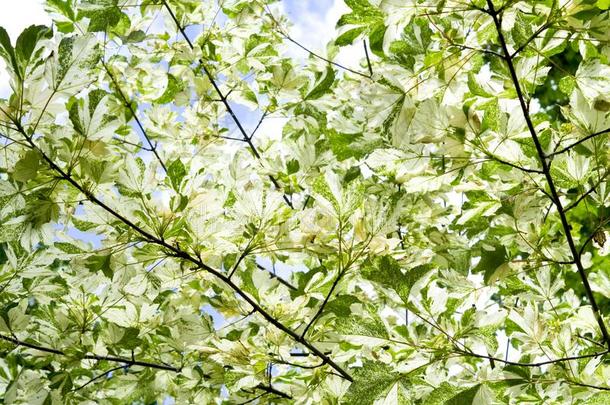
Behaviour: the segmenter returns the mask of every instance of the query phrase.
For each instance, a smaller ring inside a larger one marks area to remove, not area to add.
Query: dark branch
[[[199,258],[188,253],[158,237],[153,235],[119,213],[97,198],[58,166],[39,148],[36,145],[21,126],[20,122],[15,122],[16,126],[31,146],[31,147],[39,152],[44,161],[65,180],[86,196],[88,200],[102,208],[107,212],[141,235],[145,241],[156,244],[166,249],[168,255],[188,261],[196,265],[197,268],[207,271],[222,281],[250,305],[270,323],[287,334],[293,339],[307,348],[317,356],[324,360],[347,380],[353,381],[352,377],[341,367],[311,343],[276,319],[268,312],[264,309],[245,292],[225,275],[219,271],[205,264]]]
[[[123,366],[118,366],[110,369],[92,378],[85,383],[73,389],[73,391],[77,391],[96,381],[97,380],[102,378],[108,375],[113,372],[121,369],[127,366],[121,365]]]
[[[600,135],[607,134],[605,133],[610,133],[610,128],[605,129],[586,136],[583,138],[559,150],[552,152],[546,156],[551,157],[559,154],[564,153],[570,150],[576,146]]]
[[[462,355],[472,357],[491,360],[508,365],[520,366],[523,367],[539,367],[545,365],[554,364],[563,362],[567,361],[591,358],[602,356],[610,353],[610,350],[584,355],[567,357],[532,363],[525,363],[510,361],[503,359],[487,355],[478,354],[471,351],[466,351],[458,348],[454,348],[456,352]]]
[[[276,279],[282,284],[291,289],[295,291],[299,289],[292,284],[276,274],[271,272],[267,269],[261,265],[257,263],[256,266],[261,270],[267,271],[271,277]]]
[[[159,364],[132,359],[110,356],[104,356],[92,354],[88,354],[81,357],[84,359],[102,361],[107,361],[121,363],[125,366],[139,366],[176,372],[180,372],[180,368],[170,366],[162,364]],[[13,337],[2,335],[0,333],[0,339],[10,342],[18,346],[63,356],[67,356],[64,351],[35,344],[25,342]]]
[[[215,79],[201,58],[199,62],[206,76],[211,83],[217,94],[237,127],[243,138],[248,145],[254,157],[260,161],[261,157],[258,151],[247,134],[241,122],[228,102],[227,96],[223,93]],[[180,32],[191,49],[194,50],[194,46],[192,42],[188,37],[173,11],[169,6],[165,0],[162,0],[164,5],[173,21]],[[268,176],[276,189],[282,190],[282,188],[277,180],[274,176],[270,175]],[[291,201],[285,193],[282,198],[290,208],[294,208]]]
[[[552,23],[548,21],[544,24],[535,32],[521,45],[509,56],[512,60],[516,55],[522,51],[545,30],[549,28],[552,24]]]
[[[292,396],[276,389],[271,386],[263,385],[264,384],[260,384],[255,387],[255,388],[266,392],[267,393],[273,394],[282,398],[288,399],[292,399]]]
[[[153,144],[151,140],[138,117],[131,103],[127,98],[116,79],[103,59],[101,62],[108,75],[115,86],[125,106],[129,110],[141,132],[146,140],[149,146],[147,150],[151,151],[159,162],[163,169],[167,175],[167,168],[165,164],[160,157],[157,151],[157,145]]]
[[[581,195],[578,199],[567,206],[564,210],[564,212],[566,212],[577,206],[589,195],[594,192],[597,188],[610,174],[610,170],[609,170],[602,176],[600,178],[591,188]]]
[[[554,203],[557,209],[568,244],[588,299],[590,303],[603,337],[610,350],[610,336],[607,330],[591,288],[579,253],[576,248],[571,232],[571,228],[569,224],[553,180],[550,171],[549,162],[540,142],[536,131],[530,116],[528,107],[509,51],[502,30],[498,14],[494,7],[492,0],[487,0],[487,4],[489,9],[489,15],[492,17],[504,55],[504,59],[510,72],[511,79],[515,88],[522,112],[536,149],[551,195],[551,199]]]
[[[339,271],[339,273],[335,279],[327,295],[315,314],[306,326],[301,334],[301,338],[304,338],[306,334],[311,327],[322,313],[325,307],[337,286],[338,286],[339,282],[345,273],[345,269]]]
[[[367,43],[365,39],[363,42],[363,43],[365,54],[366,59],[369,72],[369,75],[372,79],[373,73],[373,71],[369,55],[368,50]]]

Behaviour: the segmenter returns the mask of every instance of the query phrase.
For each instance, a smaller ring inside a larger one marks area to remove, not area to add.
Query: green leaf
[[[426,405],[472,405],[477,393],[482,386],[481,384],[469,388],[465,388],[453,386],[445,382],[443,382],[427,396],[425,401]]]
[[[384,325],[380,318],[376,314],[365,311],[362,315],[357,315],[352,312],[351,307],[354,304],[362,304],[358,299],[349,295],[340,295],[327,303],[326,311],[335,313],[337,317],[335,320],[334,330],[345,335],[354,335],[387,339],[388,334]]]
[[[175,100],[175,95],[182,91],[184,88],[183,82],[179,80],[174,76],[168,73],[168,83],[165,91],[162,96],[157,99],[156,102],[162,104],[170,103]]]
[[[456,395],[450,398],[444,402],[444,405],[468,405],[473,404],[474,399],[480,389],[484,385],[475,385],[475,386],[467,389],[460,392]]]
[[[574,77],[572,76],[565,76],[560,79],[559,84],[559,88],[561,92],[567,95],[571,95],[576,85],[576,81]]]
[[[112,255],[108,254],[109,255],[93,255],[89,257],[86,261],[86,266],[89,270],[93,272],[97,272],[101,271],[104,275],[112,280],[113,276]]]
[[[606,392],[602,392],[600,393],[595,393],[593,396],[586,400],[586,404],[589,405],[605,405],[609,403],[610,403],[610,393]],[[610,0],[609,3],[610,5]]]
[[[341,403],[348,405],[367,405],[372,404],[379,398],[385,394],[397,383],[401,384],[401,374],[394,371],[392,367],[378,362],[366,361],[361,368],[355,369],[352,374],[354,379]]]
[[[407,270],[403,273],[400,265],[396,260],[389,256],[382,256],[365,265],[362,270],[362,276],[369,280],[378,283],[384,287],[394,290],[403,301],[404,303],[408,303],[408,299],[410,291],[414,284],[430,270],[427,266],[420,266]]]
[[[494,101],[489,103],[486,107],[484,113],[481,129],[483,131],[489,129],[495,132],[502,132],[506,124],[506,115],[500,109],[500,108],[496,98]]]
[[[312,90],[305,96],[304,100],[310,100],[317,99],[327,93],[333,84],[335,79],[335,71],[329,66],[318,81]]]
[[[366,27],[361,26],[359,27],[350,29],[345,32],[335,39],[335,44],[338,46],[344,46],[351,45],[356,38],[365,31]]]
[[[294,159],[293,159],[287,162],[287,173],[289,174],[293,174],[298,172],[300,167],[298,160]]]
[[[76,254],[85,253],[85,251],[77,246],[73,244],[65,242],[56,242],[55,241],[54,246],[60,250],[66,253],[72,254]]]
[[[169,165],[167,169],[168,169],[167,173],[170,180],[172,186],[175,190],[179,190],[182,182],[187,173],[186,169],[184,165],[180,159],[176,159]]]
[[[12,69],[16,74],[20,74],[19,64],[18,64],[16,55],[9,36],[5,29],[2,27],[0,27],[0,55],[5,61],[7,66],[12,68]],[[22,78],[21,76],[18,77]]]
[[[352,13],[346,14],[341,17],[336,25],[341,26],[351,24],[365,25],[369,23],[375,22],[383,18],[383,15],[378,8],[372,5],[366,0],[345,0],[345,4],[352,10]]]
[[[511,31],[511,34],[516,45],[519,46],[525,44],[528,40],[533,34],[533,24],[532,17],[528,18],[521,12],[517,12],[516,15],[515,22]]]
[[[22,234],[25,227],[25,223],[19,223],[15,224],[3,224],[0,228],[0,243],[13,242],[11,241],[19,240]]]
[[[475,75],[471,72],[470,72],[468,76],[468,87],[471,93],[478,96],[487,97],[491,97],[492,95],[485,91],[483,87],[476,81]]]
[[[123,14],[118,6],[118,0],[99,0],[95,1],[87,1],[80,4],[80,14],[84,17],[89,18],[90,22],[87,31],[92,32],[106,31],[117,25],[121,20]]]
[[[26,182],[30,180],[35,178],[41,165],[41,157],[39,153],[35,150],[29,150],[15,165],[13,174],[13,178],[18,181],[22,182]]]
[[[69,111],[69,117],[74,127],[75,131],[85,137],[90,141],[99,140],[107,140],[111,138],[118,127],[119,123],[116,116],[110,112],[108,105],[107,92],[101,89],[97,89],[90,92],[86,98],[77,100],[72,105]]]
[[[31,59],[35,56],[34,51],[40,40],[46,38],[51,38],[52,34],[52,30],[46,26],[40,25],[32,25],[24,30],[17,39],[15,49],[16,55],[22,74],[25,74],[27,66],[30,64]]]
[[[484,280],[486,284],[490,284],[498,278],[499,278],[497,272],[499,268],[507,262],[507,252],[505,247],[501,245],[496,245],[493,250],[481,249],[481,258],[478,264],[473,270],[475,272],[484,272]]]
[[[123,38],[123,42],[126,43],[136,43],[141,42],[146,38],[146,34],[144,31],[140,30],[137,30],[130,32],[129,35]]]

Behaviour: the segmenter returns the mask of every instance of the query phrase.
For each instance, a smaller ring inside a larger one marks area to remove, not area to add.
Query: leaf
[[[129,35],[123,38],[123,42],[126,43],[136,43],[141,42],[146,38],[146,34],[144,31],[140,30],[137,30],[130,32]]]
[[[338,46],[344,46],[351,45],[356,38],[367,28],[361,25],[360,27],[350,29],[345,32],[335,39],[335,44]]]
[[[32,25],[27,28],[21,33],[16,42],[15,51],[20,70],[22,76],[25,77],[26,70],[31,61],[34,56],[34,51],[40,40],[46,38],[51,38],[52,34],[52,30],[46,26],[40,25]]]
[[[304,100],[310,100],[317,99],[324,95],[330,89],[334,82],[335,78],[335,71],[329,66],[323,74],[321,78],[317,81],[313,89],[305,96]]]
[[[19,240],[23,232],[25,227],[25,223],[15,223],[11,224],[3,224],[0,227],[0,243],[13,242],[11,241]]]
[[[328,302],[326,309],[328,312],[332,312],[336,314],[335,324],[334,329],[338,332],[344,335],[353,335],[388,339],[388,334],[384,325],[380,318],[376,314],[368,312],[365,308],[363,314],[355,314],[352,310],[352,305],[357,304],[363,304],[357,299],[348,295],[341,295]]]
[[[503,132],[507,122],[505,113],[501,111],[497,101],[497,99],[490,103],[486,106],[482,123],[481,130],[484,131],[489,129],[495,132]]]
[[[174,101],[176,95],[184,89],[183,82],[179,80],[174,76],[168,73],[168,82],[167,86],[163,95],[156,100],[157,103],[164,104]]]
[[[610,393],[606,392],[603,392],[599,393],[595,393],[593,396],[586,400],[587,405],[605,405],[609,403],[610,403]]]
[[[77,246],[73,244],[65,242],[55,242],[54,245],[55,247],[64,252],[70,254],[76,254],[85,253],[85,251]]]
[[[377,21],[383,18],[383,15],[378,8],[373,6],[366,0],[345,0],[345,4],[352,10],[352,13],[343,15],[339,20],[337,24],[339,26],[350,24],[355,24],[362,25]]]
[[[108,93],[100,89],[96,89],[89,93],[87,97],[83,99],[78,99],[72,106],[69,112],[69,117],[76,131],[90,141],[103,140],[109,140],[114,134],[120,124],[116,116],[109,111],[108,104]]]
[[[497,272],[507,261],[507,252],[505,247],[501,245],[497,245],[491,250],[481,249],[481,257],[479,262],[473,270],[475,272],[484,272],[484,280],[487,285],[492,284],[495,280],[499,278]]]
[[[294,159],[293,159],[287,162],[287,174],[293,174],[298,172],[300,167],[298,160]]]
[[[597,0],[596,4],[599,9],[604,10],[608,10],[610,7],[610,0]]]
[[[80,4],[80,13],[85,17],[89,18],[90,22],[88,28],[88,32],[93,32],[106,31],[117,25],[122,18],[123,14],[118,6],[118,0],[96,0],[95,2],[91,1],[86,1]]]
[[[5,61],[7,66],[12,68],[15,73],[19,74],[20,70],[16,55],[9,36],[5,29],[2,27],[0,27],[0,55]]]
[[[337,194],[337,190],[331,190],[331,188],[325,177],[321,176],[314,181],[313,186],[313,191],[326,200],[331,204],[337,214],[341,212],[341,206],[340,202],[341,196]]]
[[[182,182],[187,173],[186,169],[184,165],[180,159],[176,159],[169,165],[167,169],[168,169],[167,173],[170,180],[172,186],[175,190],[179,190]]]
[[[63,37],[57,50],[47,61],[45,75],[50,87],[60,93],[67,93],[71,96],[75,94],[92,81],[99,67],[99,63],[101,55],[99,45],[96,39],[91,33],[87,35]]]
[[[378,362],[366,361],[361,368],[355,369],[352,374],[354,379],[341,403],[348,405],[365,405],[372,404],[380,397],[388,392],[396,383],[400,384],[401,374],[394,371],[392,367]]]
[[[458,395],[453,396],[443,403],[445,405],[466,405],[473,404],[475,397],[480,389],[484,386],[482,385],[476,385],[472,387],[462,391],[457,394]]]
[[[523,12],[517,12],[516,15],[515,22],[511,31],[512,38],[517,46],[525,45],[529,39],[533,34],[533,22],[531,18],[526,18]]]
[[[40,161],[41,157],[39,153],[35,150],[28,150],[24,156],[15,164],[13,175],[14,179],[21,182],[26,182],[30,180],[35,178],[41,165]]]
[[[607,97],[610,92],[610,66],[597,59],[591,60],[584,60],[579,66],[575,76],[576,82],[582,93],[589,103],[590,104],[594,103],[596,99]]]
[[[114,275],[112,265],[112,255],[108,254],[109,255],[93,255],[89,257],[86,261],[86,266],[90,271],[95,272],[101,271],[107,278],[112,279]]]
[[[411,289],[415,283],[429,271],[429,268],[425,266],[420,266],[407,270],[403,273],[399,264],[396,260],[389,256],[384,256],[376,259],[368,265],[363,267],[362,276],[381,285],[386,288],[394,290],[405,304],[408,303],[409,295]]]
[[[472,404],[479,390],[483,385],[479,384],[469,388],[456,387],[445,382],[443,382],[427,396],[425,401],[426,405],[468,405]]]

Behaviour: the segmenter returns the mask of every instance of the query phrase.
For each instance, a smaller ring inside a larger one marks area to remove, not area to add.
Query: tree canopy
[[[606,328],[610,306],[610,182],[610,0],[344,0],[350,11],[339,19],[325,49],[313,49],[291,36],[291,23],[274,0],[46,0],[53,26],[30,26],[13,39],[0,27],[0,52],[10,76],[11,97],[0,102],[0,401],[9,404],[172,404],[208,403],[409,404],[610,403],[610,336]],[[337,57],[346,48],[354,60]]]

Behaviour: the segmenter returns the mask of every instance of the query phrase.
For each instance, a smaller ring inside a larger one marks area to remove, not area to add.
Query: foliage
[[[54,27],[30,26],[15,40],[0,28],[0,53],[9,71],[12,94],[0,103],[2,150],[0,157],[0,394],[2,403],[161,403],[171,396],[176,403],[439,404],[606,403],[610,384],[610,337],[605,327],[610,306],[609,241],[610,32],[609,2],[600,0],[542,1],[485,0],[453,1],[345,0],[351,11],[338,20],[336,37],[324,51],[310,51],[290,36],[289,24],[272,0],[47,0]],[[334,59],[345,45],[362,52],[350,65]]]

